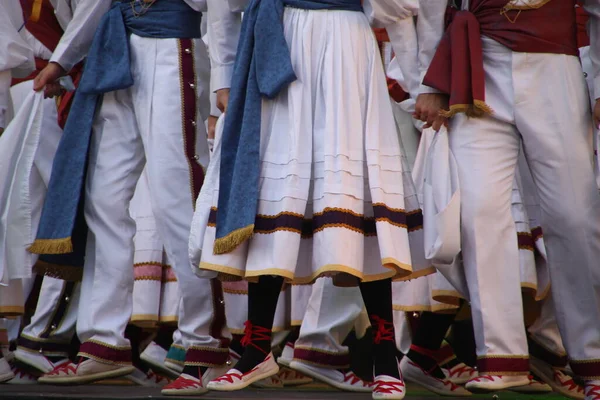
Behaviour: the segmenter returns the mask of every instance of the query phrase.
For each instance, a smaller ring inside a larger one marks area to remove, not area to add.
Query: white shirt
[[[19,31],[23,23],[23,14],[19,0],[0,0],[0,36],[1,40],[0,51],[0,128],[5,128],[6,124],[6,119],[9,103],[9,93],[12,76],[19,77],[25,77],[35,69],[34,56],[33,52],[29,45]]]
[[[209,45],[211,60],[211,91],[230,87],[241,25],[241,13],[245,8],[248,0],[208,0],[208,18],[210,41]],[[408,19],[412,24],[412,19],[418,12],[419,0],[364,0],[364,11],[373,26],[386,28],[399,24],[405,24]],[[442,0],[430,0],[434,1],[444,1]]]
[[[73,66],[85,58],[91,45],[94,35],[102,17],[111,8],[112,0],[70,0],[75,5],[71,23],[69,23],[62,38],[53,55],[50,61],[55,62],[62,66],[65,70],[69,71]],[[197,11],[201,11],[206,8],[206,0],[184,0],[191,8]],[[66,1],[64,0],[53,0],[56,1]]]

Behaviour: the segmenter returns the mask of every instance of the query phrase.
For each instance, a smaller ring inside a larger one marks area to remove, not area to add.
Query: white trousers
[[[591,133],[589,105],[581,66],[577,58],[563,55],[516,53],[489,39],[483,38],[486,91],[486,101],[494,111],[493,115],[480,118],[469,118],[460,114],[451,120],[450,146],[458,162],[462,199],[462,231],[464,268],[470,293],[480,372],[527,373],[527,349],[519,283],[519,257],[514,222],[511,216],[511,192],[521,141],[541,202],[542,226],[548,253],[548,261],[559,326],[571,360],[600,360],[600,309],[598,299],[599,273],[596,264],[600,256],[600,199],[596,185],[588,141]],[[573,365],[574,372],[587,377],[600,375],[600,362],[596,361],[578,369]]]
[[[168,258],[173,263],[182,297],[179,310],[179,327],[185,348],[196,353],[196,362],[205,365],[220,365],[226,362],[228,351],[220,347],[226,333],[224,313],[214,311],[222,308],[219,282],[197,279],[190,270],[187,246],[194,201],[203,179],[202,165],[207,165],[209,158],[204,124],[209,108],[208,100],[209,62],[205,47],[201,40],[140,38],[132,33],[130,37],[131,69],[135,84],[132,88],[106,94],[94,122],[86,190],[85,215],[89,230],[77,331],[82,343],[81,355],[115,363],[129,363],[129,342],[122,336],[132,312],[133,264],[133,240],[135,224],[129,213],[129,205],[144,165],[147,171],[150,197],[159,233],[163,239]]]
[[[566,364],[566,353],[559,330],[555,313],[555,305],[551,294],[543,301],[540,316],[528,329],[530,336],[533,341],[544,349],[543,353],[551,353],[548,362],[555,364],[555,359],[565,358],[564,364]],[[566,365],[555,365],[563,367]]]
[[[75,331],[80,293],[80,284],[57,279],[46,276],[43,280],[36,309],[29,324],[24,328],[19,337],[18,342],[19,348],[30,351],[38,351],[46,356],[53,356],[68,357],[71,344]]]
[[[299,337],[295,344],[294,353],[294,358],[306,362],[326,368],[338,369],[350,367],[349,349],[341,344],[354,327],[358,337],[363,336],[370,323],[364,305],[359,287],[336,287],[331,278],[324,277],[316,280],[312,287],[312,291],[301,327]]]

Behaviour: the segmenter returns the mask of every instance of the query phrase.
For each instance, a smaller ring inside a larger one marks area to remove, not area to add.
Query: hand
[[[208,135],[208,139],[214,139],[215,137],[216,124],[218,119],[218,117],[211,115],[208,118],[207,125],[208,129],[207,133]]]
[[[221,89],[216,92],[217,94],[217,106],[220,111],[224,113],[226,112],[228,104],[229,99],[230,89],[226,88],[228,89]]]
[[[593,112],[594,126],[595,129],[600,129],[600,99],[597,99],[595,104]]]
[[[448,96],[444,94],[437,94],[420,94],[417,99],[415,109],[413,116],[416,119],[425,122],[424,130],[431,127],[436,131],[439,131],[443,125],[448,127],[448,119],[440,115],[440,111],[448,110],[449,104]]]
[[[58,96],[62,94],[63,90],[57,80],[62,76],[66,75],[66,71],[57,63],[51,62],[38,74],[34,80],[34,90],[37,91],[44,89],[45,98],[48,98]]]

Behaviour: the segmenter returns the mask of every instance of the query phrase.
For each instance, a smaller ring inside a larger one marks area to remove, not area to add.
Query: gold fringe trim
[[[28,249],[29,253],[40,254],[65,254],[73,252],[73,247],[71,237],[56,239],[36,239],[32,245]]]
[[[440,111],[440,115],[446,118],[451,118],[457,114],[461,113],[465,113],[468,117],[479,118],[485,115],[489,115],[493,114],[493,109],[484,102],[480,100],[474,100],[473,104],[457,104],[450,106],[450,110],[446,111]]]
[[[215,255],[217,255],[229,253],[236,249],[238,246],[247,240],[252,237],[254,230],[254,223],[245,227],[236,230],[232,232],[225,237],[216,239],[214,243],[214,247],[213,251]]]
[[[527,10],[538,9],[542,7],[551,1],[552,0],[542,0],[538,3],[534,4],[530,4],[522,5],[523,6],[516,5],[514,0],[511,0],[507,5],[503,7],[503,10]]]
[[[83,267],[78,267],[74,266],[53,264],[38,260],[33,268],[33,272],[39,275],[49,276],[50,277],[63,280],[77,282],[82,280]]]

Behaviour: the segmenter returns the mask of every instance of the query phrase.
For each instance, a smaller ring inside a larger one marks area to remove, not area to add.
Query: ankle
[[[436,359],[434,358],[434,354],[426,349],[424,349],[414,345],[412,345],[409,352],[407,354],[408,358],[425,372],[430,375],[436,378],[440,379],[444,379],[445,375],[439,366]]]
[[[192,365],[185,365],[183,370],[182,373],[185,374],[189,375],[198,379],[199,379],[203,376],[207,369],[207,367],[196,366]]]

